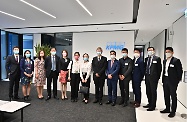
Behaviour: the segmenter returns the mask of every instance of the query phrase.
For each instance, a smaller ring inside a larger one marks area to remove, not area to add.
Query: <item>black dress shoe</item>
[[[144,108],[149,108],[149,104],[148,104],[144,106],[142,107]]]
[[[19,100],[20,99],[19,96],[15,96],[14,99],[15,100]]]
[[[175,115],[175,113],[171,112],[168,116],[168,117],[173,118]]]
[[[160,113],[170,113],[170,110],[166,109],[162,110],[164,111],[160,111]]]
[[[99,102],[96,98],[93,103],[98,103]]]
[[[49,96],[47,96],[46,101],[50,99],[52,98]]]
[[[147,111],[154,111],[156,109],[154,108],[151,108],[147,109]]]
[[[99,105],[102,105],[102,102],[100,100]]]
[[[106,104],[111,104],[113,102],[111,101],[107,101]]]
[[[122,100],[119,102],[119,106],[120,105],[124,104],[124,100]]]
[[[123,107],[125,107],[129,104],[127,102],[124,102]]]
[[[14,100],[13,99],[12,97],[9,97],[9,100],[10,102]]]
[[[60,99],[56,96],[54,96],[54,99],[58,100]]]
[[[117,104],[114,102],[112,102],[111,106],[115,106]]]
[[[79,100],[75,99],[74,102],[77,102]]]

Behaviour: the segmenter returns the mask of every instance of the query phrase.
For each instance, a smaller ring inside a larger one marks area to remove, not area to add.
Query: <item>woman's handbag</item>
[[[80,88],[79,93],[88,94],[88,87],[84,86],[80,86]]]

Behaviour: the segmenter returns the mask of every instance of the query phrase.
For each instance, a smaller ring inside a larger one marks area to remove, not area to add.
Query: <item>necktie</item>
[[[147,74],[150,74],[150,67],[151,57],[149,57],[147,62],[146,71]]]
[[[55,71],[56,70],[55,63],[55,57],[53,55],[52,60],[52,70]]]
[[[16,62],[18,62],[18,56],[16,56]]]
[[[111,69],[112,67],[114,62],[115,61],[111,60]]]
[[[98,61],[100,61],[100,57],[98,57]]]

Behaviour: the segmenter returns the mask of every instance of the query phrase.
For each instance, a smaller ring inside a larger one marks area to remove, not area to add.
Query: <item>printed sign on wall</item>
[[[106,46],[106,50],[122,50],[125,46],[125,42],[107,42]]]

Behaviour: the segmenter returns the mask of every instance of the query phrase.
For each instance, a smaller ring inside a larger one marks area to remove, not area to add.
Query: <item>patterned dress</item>
[[[46,74],[44,64],[45,66],[45,61],[42,61],[37,58],[36,60],[35,58],[35,70],[37,67],[38,77],[39,78],[35,78],[35,81],[34,79],[36,86],[42,86],[46,84]]]

